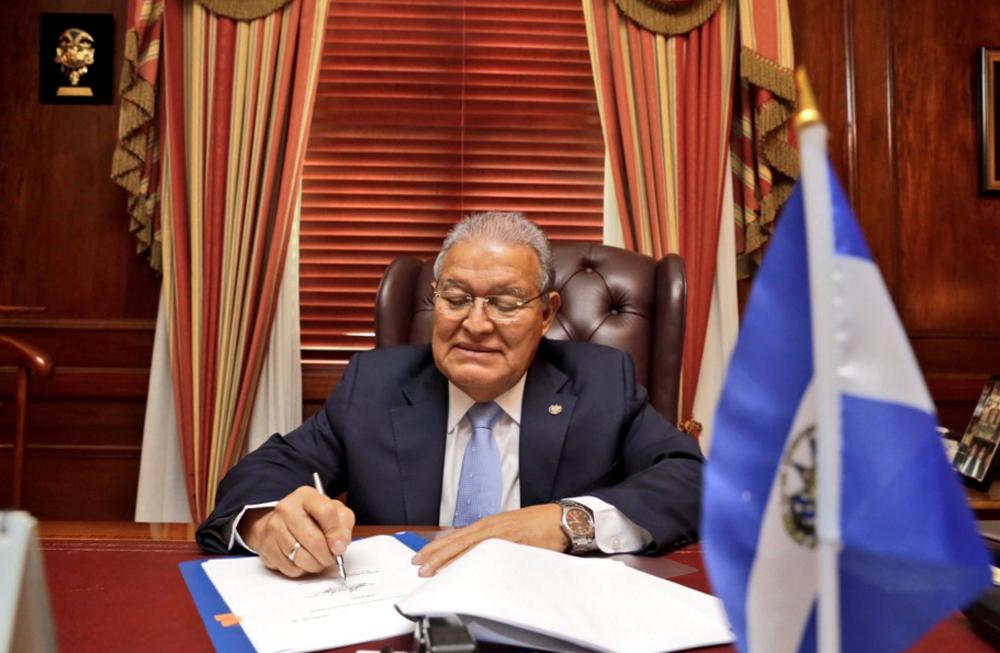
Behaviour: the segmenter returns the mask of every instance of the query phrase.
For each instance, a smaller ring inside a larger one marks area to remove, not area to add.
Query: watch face
[[[572,533],[582,536],[588,536],[592,533],[593,528],[590,516],[585,509],[575,507],[571,507],[566,511],[565,518],[567,526]]]

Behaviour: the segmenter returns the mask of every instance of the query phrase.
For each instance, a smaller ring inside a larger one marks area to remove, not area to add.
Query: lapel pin
[[[549,414],[554,416],[559,415],[562,411],[562,406],[559,404],[551,404],[548,408]]]

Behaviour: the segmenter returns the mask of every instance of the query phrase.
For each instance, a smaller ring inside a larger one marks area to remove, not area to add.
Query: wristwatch
[[[584,505],[575,501],[563,499],[556,502],[562,507],[562,514],[560,524],[561,528],[570,540],[570,553],[575,554],[590,552],[597,550],[595,538],[594,518],[591,510]]]

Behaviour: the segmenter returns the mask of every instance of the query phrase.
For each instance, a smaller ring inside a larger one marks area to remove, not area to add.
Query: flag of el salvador
[[[832,170],[827,166],[831,189],[835,246],[832,302],[839,359],[835,382],[839,392],[842,427],[841,553],[839,557],[841,648],[852,653],[904,650],[938,620],[975,599],[989,583],[988,559],[960,486],[942,451],[932,402],[889,295]],[[719,403],[705,480],[702,529],[706,562],[715,593],[723,600],[741,651],[748,653],[791,653],[816,651],[817,554],[815,529],[816,413],[813,398],[813,357],[805,219],[801,186],[796,188],[783,211],[753,289]]]

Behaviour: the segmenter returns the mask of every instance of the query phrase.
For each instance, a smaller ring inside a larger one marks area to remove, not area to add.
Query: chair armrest
[[[13,354],[19,366],[27,370],[32,375],[43,378],[49,377],[54,372],[54,366],[50,355],[34,346],[12,337],[0,334],[0,352],[9,352]]]

